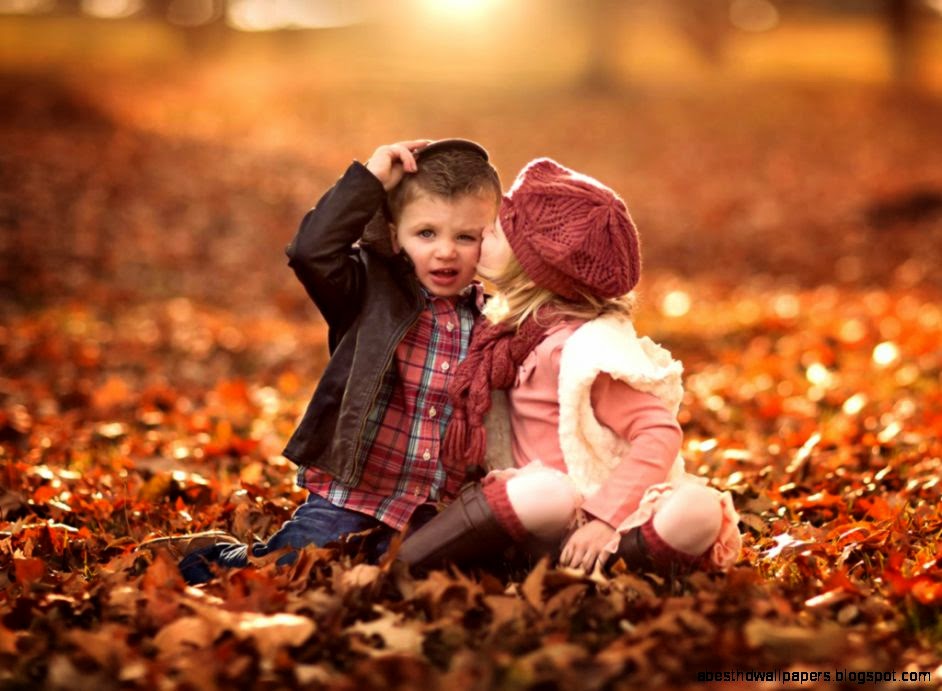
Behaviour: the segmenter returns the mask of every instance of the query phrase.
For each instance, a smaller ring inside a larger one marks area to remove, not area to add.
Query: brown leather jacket
[[[364,230],[382,206],[386,195],[380,181],[361,164],[355,162],[303,219],[297,234],[286,250],[289,263],[327,323],[331,357],[301,421],[284,450],[284,455],[302,467],[312,466],[328,472],[344,484],[357,485],[363,472],[360,446],[365,422],[376,398],[385,372],[391,365],[398,344],[417,319],[424,305],[413,265],[405,254],[393,255],[361,240]]]

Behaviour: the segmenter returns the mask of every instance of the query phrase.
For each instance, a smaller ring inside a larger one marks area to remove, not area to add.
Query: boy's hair
[[[400,183],[389,192],[387,200],[389,218],[394,224],[399,222],[403,208],[421,193],[429,194],[451,200],[466,195],[493,195],[496,207],[501,198],[501,186],[497,171],[486,158],[479,153],[465,148],[435,150],[424,156],[418,154],[418,172],[405,175]]]
[[[552,306],[554,318],[569,317],[590,320],[607,314],[618,314],[631,318],[636,301],[633,293],[613,298],[603,298],[580,291],[578,299],[569,299],[536,284],[529,278],[515,256],[511,256],[508,265],[494,275],[483,274],[484,278],[492,282],[497,289],[497,293],[489,299],[482,312],[492,323],[505,322],[519,328],[529,316],[538,314],[542,306]]]

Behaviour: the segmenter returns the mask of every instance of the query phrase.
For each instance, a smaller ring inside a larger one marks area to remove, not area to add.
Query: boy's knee
[[[517,474],[508,481],[506,489],[509,501],[519,519],[528,532],[542,538],[554,538],[561,535],[569,525],[580,502],[580,495],[569,478],[563,474],[550,469]]]
[[[717,492],[710,488],[699,485],[690,484],[679,487],[659,506],[653,518],[654,529],[663,540],[676,550],[689,554],[698,555],[706,551],[717,539],[722,525],[722,510]]]

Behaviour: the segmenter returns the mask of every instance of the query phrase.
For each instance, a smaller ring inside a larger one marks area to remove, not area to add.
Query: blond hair
[[[515,256],[511,256],[509,262],[502,270],[491,275],[482,272],[482,277],[494,284],[497,292],[487,303],[482,314],[492,323],[506,322],[518,328],[532,315],[539,321],[541,308],[549,305],[552,309],[553,319],[572,318],[591,320],[604,315],[617,314],[631,318],[636,300],[633,292],[614,298],[602,298],[580,291],[580,299],[571,300],[535,284],[527,275]]]

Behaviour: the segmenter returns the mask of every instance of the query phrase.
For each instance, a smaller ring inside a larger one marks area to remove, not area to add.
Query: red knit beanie
[[[594,179],[571,170],[548,158],[541,158],[531,162],[521,171],[508,195],[504,196],[499,215],[502,228],[515,255],[528,277],[538,285],[569,299],[579,299],[582,292],[602,298],[614,298],[630,292],[638,282],[640,271],[639,237],[624,202],[609,188]]]

